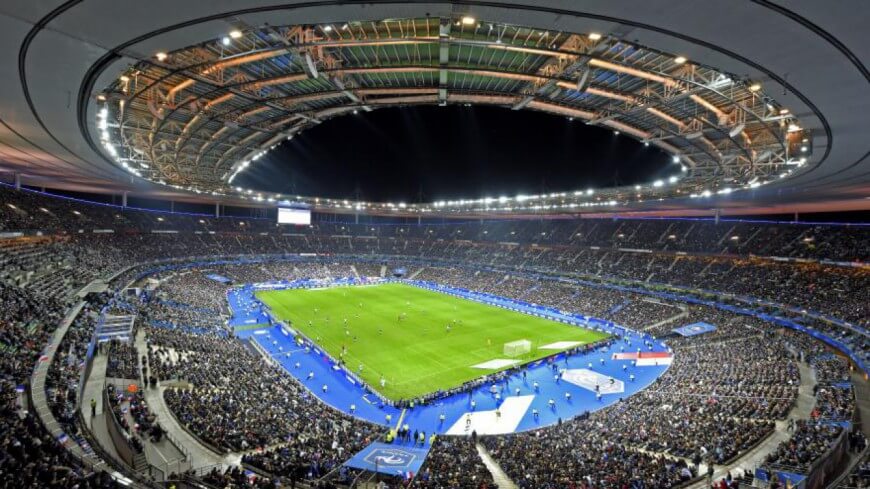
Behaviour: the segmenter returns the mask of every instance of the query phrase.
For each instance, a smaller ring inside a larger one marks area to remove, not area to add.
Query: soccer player
[[[310,371],[308,375],[308,380],[312,380],[314,377],[314,372],[312,371]]]

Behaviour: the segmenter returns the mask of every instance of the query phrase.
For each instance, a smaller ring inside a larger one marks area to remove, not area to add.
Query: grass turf
[[[277,318],[288,322],[337,358],[346,346],[345,364],[386,397],[394,400],[415,398],[439,390],[445,390],[498,370],[482,370],[471,366],[490,360],[508,358],[503,353],[504,343],[524,339],[532,341],[532,352],[516,359],[526,363],[553,354],[555,350],[538,350],[539,346],[560,341],[588,343],[604,339],[608,334],[577,327],[400,283],[391,283],[373,286],[349,286],[318,289],[294,289],[256,292],[256,296],[269,307]],[[386,381],[386,386],[380,387],[381,375]],[[399,316],[404,313],[406,317],[400,321]]]

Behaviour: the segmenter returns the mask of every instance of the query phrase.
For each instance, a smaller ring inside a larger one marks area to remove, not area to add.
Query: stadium
[[[870,237],[870,82],[866,2],[665,0],[595,2],[478,0],[131,2],[6,0],[0,9],[0,248],[0,487],[53,488],[691,489],[870,488]]]

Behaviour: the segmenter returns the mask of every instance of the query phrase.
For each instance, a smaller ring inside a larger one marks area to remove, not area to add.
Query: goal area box
[[[508,342],[504,344],[503,355],[510,357],[517,357],[522,355],[527,354],[531,351],[531,342],[528,340],[518,340],[516,341]]]

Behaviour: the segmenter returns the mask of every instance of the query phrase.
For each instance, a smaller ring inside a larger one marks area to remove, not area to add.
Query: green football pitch
[[[496,359],[511,359],[503,354],[504,343],[528,339],[532,344],[530,353],[513,359],[524,363],[548,356],[558,351],[538,347],[558,342],[592,343],[605,338],[607,334],[577,327],[400,283],[367,286],[344,286],[314,289],[294,289],[256,292],[256,296],[270,308],[278,320],[286,321],[338,359],[342,353],[346,366],[383,395],[394,400],[415,398],[435,391],[453,388],[473,379],[507,368],[481,369],[472,366]]]

